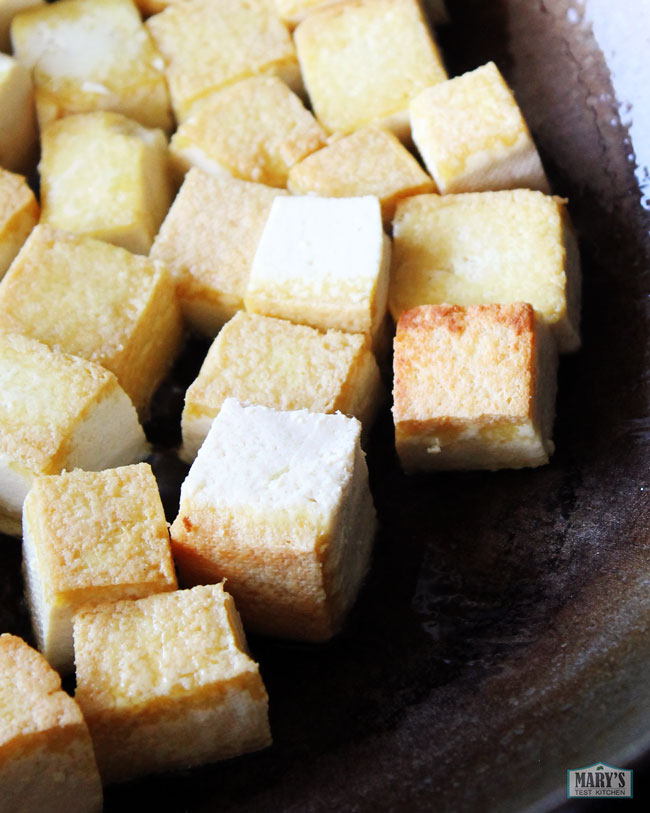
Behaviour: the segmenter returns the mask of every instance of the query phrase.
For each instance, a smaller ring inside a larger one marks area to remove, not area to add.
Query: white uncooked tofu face
[[[386,309],[386,292],[390,262],[390,241],[383,231],[380,203],[376,197],[332,198],[302,196],[277,198],[274,202],[253,261],[245,302],[247,310],[281,318],[323,329],[335,328],[359,333],[374,334],[381,323]]]

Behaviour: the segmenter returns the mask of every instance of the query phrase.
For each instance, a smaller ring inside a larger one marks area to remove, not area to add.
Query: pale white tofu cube
[[[364,454],[360,446],[361,423],[341,414],[318,414],[306,410],[278,411],[262,406],[244,406],[231,397],[225,401],[182,487],[179,514],[171,528],[172,548],[181,581],[190,584],[216,582],[225,578],[244,620],[250,628],[266,634],[313,641],[326,640],[337,632],[355,599],[368,566],[376,522]]]
[[[306,196],[277,198],[274,202],[254,258],[245,299],[246,310],[278,317],[324,329],[333,328],[376,336],[385,314],[390,260],[390,241],[383,231],[381,210],[378,198],[371,196],[352,198],[324,198]]]

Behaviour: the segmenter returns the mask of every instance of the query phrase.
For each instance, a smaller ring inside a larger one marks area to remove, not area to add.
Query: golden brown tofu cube
[[[393,228],[394,243],[389,306],[395,322],[403,311],[422,304],[461,304],[529,302],[552,329],[561,353],[579,348],[580,290],[580,265],[577,244],[564,201],[529,189],[439,196],[435,195],[415,196],[398,203]]]
[[[75,471],[36,478],[23,506],[23,546],[27,593],[37,645],[52,666],[62,672],[72,671],[74,667],[72,628],[73,615],[82,607],[127,598],[133,599],[177,589],[166,520],[156,481],[149,464],[142,463],[98,472]]]
[[[74,623],[74,640],[77,681],[76,697],[89,726],[103,782],[110,783],[149,773],[203,764],[263,748],[271,744],[268,716],[268,699],[257,665],[247,653],[246,641],[234,601],[218,584],[103,605],[77,613]]]
[[[473,71],[426,89],[411,101],[410,111],[413,139],[428,169],[435,179],[441,194],[520,188],[529,188],[548,193],[549,187],[539,156],[521,112],[511,91],[494,63],[490,62]]]
[[[32,70],[36,92],[36,107],[41,128],[48,122],[70,114],[101,110],[112,110],[128,116],[149,127],[159,127],[168,131],[172,126],[169,97],[164,75],[164,63],[143,25],[140,15],[132,0],[61,0],[54,4],[42,5],[18,14],[13,20],[11,33],[15,54],[19,61]]]
[[[35,225],[38,221],[40,210],[33,193],[27,184],[25,178],[10,172],[0,167],[0,277],[3,276]]]
[[[117,113],[98,112],[69,117],[48,125],[42,135],[42,155],[39,167],[41,179],[42,222],[68,231],[80,233],[121,246],[135,253],[147,254],[173,199],[167,142],[162,131],[147,129]]]
[[[38,341],[16,334],[0,334],[0,390],[3,394],[0,404],[0,530],[5,533],[20,535],[23,502],[36,475],[60,473],[63,469],[101,470],[141,460],[148,453],[148,445],[133,406],[114,375],[98,365],[74,356],[54,352]]]
[[[170,149],[179,173],[186,172],[193,164],[213,174],[224,174],[277,187],[285,187],[290,167],[325,144],[325,133],[299,99],[284,83],[275,77],[243,80],[209,96],[196,107],[189,118],[184,121],[172,138]]]
[[[369,126],[337,140],[305,158],[290,169],[287,187],[293,194],[313,194],[324,197],[348,197],[373,195],[379,198],[382,208],[382,216],[385,221],[391,221],[397,200],[413,195],[436,191],[435,184],[410,153],[392,133],[382,128]]]
[[[279,319],[239,311],[222,329],[209,350],[199,375],[186,392],[182,423],[185,459],[193,460],[224,400],[235,396],[240,402],[259,404],[281,410],[307,409],[314,412],[332,413],[339,412],[359,419],[365,428],[369,426],[376,411],[382,390],[378,367],[366,337],[332,330],[325,332]]]
[[[34,92],[29,70],[14,59],[4,54],[0,54],[0,111],[2,111],[2,125],[0,129],[0,166],[12,171],[26,173],[32,169],[36,161],[37,129],[34,102]]]
[[[278,411],[262,406],[242,406],[235,398],[225,400],[182,486],[179,513],[171,528],[172,547],[181,583],[190,584],[218,582],[225,578],[247,628],[266,634],[302,640],[326,640],[337,632],[355,599],[368,565],[376,523],[365,460],[360,444],[361,423],[344,415],[315,413],[306,410]]]
[[[295,30],[295,43],[304,81],[317,118],[329,132],[339,131],[348,133],[370,123],[383,124],[404,139],[410,136],[408,109],[411,99],[427,87],[445,80],[447,76],[436,45],[428,28],[417,0],[349,0],[312,12]]]
[[[273,201],[279,195],[287,195],[286,191],[225,176],[213,176],[197,168],[191,168],[154,242],[150,256],[166,265],[174,277],[178,297],[186,320],[194,329],[213,338],[225,322],[244,307],[244,296],[254,255]]]
[[[400,316],[395,340],[393,409],[397,453],[406,472],[442,469],[484,469],[519,468],[546,464],[553,449],[552,432],[555,404],[557,353],[553,338],[543,323],[536,320],[533,308],[529,304],[518,303],[507,305],[476,305],[465,308],[454,305],[426,305],[406,311]]]
[[[165,267],[104,242],[39,225],[33,231],[0,284],[0,329],[21,333],[43,342],[54,349],[80,356],[97,363],[112,371],[141,414],[146,414],[151,397],[170,367],[179,348],[182,337],[182,324],[173,281]]]
[[[174,111],[179,122],[187,117],[193,105],[202,98],[230,84],[253,76],[274,74],[296,90],[300,88],[300,73],[294,48],[289,32],[266,0],[219,0],[218,4],[211,0],[194,0],[190,3],[179,3],[150,18],[146,24],[166,61],[166,73],[169,84]]]
[[[325,330],[332,328],[377,337],[385,315],[391,245],[382,228],[381,211],[377,198],[370,196],[355,198],[324,198],[309,196],[276,197],[255,255],[244,302],[248,311],[281,318]]]
[[[102,813],[102,787],[87,726],[77,704],[61,687],[60,677],[40,654],[18,637],[5,633],[0,636],[0,809],[5,813],[16,811],[47,811],[51,813]]]

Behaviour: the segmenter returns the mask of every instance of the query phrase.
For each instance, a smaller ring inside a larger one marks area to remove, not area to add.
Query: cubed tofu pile
[[[551,453],[558,354],[579,348],[580,275],[577,245],[564,200],[551,196],[542,163],[512,92],[493,62],[451,79],[418,0],[57,0],[0,0],[0,60],[0,531],[23,538],[25,584],[38,652],[10,634],[0,635],[0,812],[20,802],[32,809],[99,811],[103,784],[226,758],[271,744],[266,690],[243,631],[319,643],[339,632],[369,567],[377,523],[363,448],[391,377],[389,343],[394,340],[392,379],[396,454],[403,470],[523,468],[546,464]],[[199,374],[186,392],[179,456],[191,466],[180,493],[179,514],[168,530],[144,430],[154,395],[180,353],[187,330],[213,341]],[[77,674],[75,700],[63,692],[56,671]],[[429,0],[430,20],[445,20],[444,4]]]

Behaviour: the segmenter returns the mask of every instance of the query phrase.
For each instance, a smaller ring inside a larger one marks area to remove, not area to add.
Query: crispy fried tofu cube
[[[237,81],[260,75],[276,75],[297,91],[301,86],[300,72],[291,36],[267,0],[219,0],[218,4],[210,0],[193,0],[193,3],[179,3],[150,18],[146,24],[166,61],[166,70],[174,111],[179,122],[185,119],[196,102],[207,95]]]
[[[36,107],[41,129],[50,121],[72,114],[100,110],[116,111],[136,120],[146,127],[159,127],[167,131],[173,128],[169,97],[164,74],[164,63],[143,25],[140,15],[132,0],[60,0],[56,4],[40,5],[15,16],[10,30],[16,58],[32,71],[36,93]]]
[[[0,53],[0,111],[2,111],[2,127],[0,127],[0,166],[12,171],[25,173],[31,170],[36,158],[37,130],[34,103],[34,93],[29,70],[11,57]]]
[[[102,788],[89,732],[78,705],[61,687],[61,679],[42,656],[19,637],[5,633],[0,636],[0,810],[5,811],[47,811],[51,813],[102,813]]]
[[[35,225],[38,221],[40,212],[38,204],[32,191],[27,184],[25,178],[8,171],[0,167],[0,277],[3,276]]]
[[[34,229],[0,285],[0,329],[21,333],[43,342],[54,349],[80,356],[103,366],[114,373],[140,413],[146,415],[151,397],[170,367],[179,348],[182,337],[182,323],[173,282],[166,268],[148,259],[103,242],[40,225]]]
[[[132,404],[113,374],[98,365],[70,355],[54,352],[38,341],[15,334],[0,334],[0,391],[4,394],[0,404],[0,532],[17,535],[21,533],[22,504],[36,475],[59,473],[65,469],[99,470],[132,463],[146,457],[148,445]]]
[[[295,194],[313,194],[323,197],[348,197],[374,195],[380,199],[384,221],[391,221],[397,200],[411,195],[437,191],[431,177],[423,170],[415,159],[392,133],[382,128],[369,126],[335,141],[305,158],[289,170],[288,189]]]
[[[295,43],[304,81],[317,118],[329,132],[339,131],[348,133],[370,123],[383,124],[405,140],[410,136],[408,108],[411,99],[427,87],[445,80],[447,76],[436,45],[428,28],[417,0],[349,0],[313,12],[295,29]]]
[[[395,341],[393,411],[397,452],[402,466],[408,472],[442,469],[489,469],[530,467],[545,464],[553,451],[552,434],[556,387],[557,350],[551,334],[529,304],[517,303],[508,305],[475,305],[465,308],[455,305],[425,305],[404,312],[399,319]]]
[[[77,613],[74,622],[74,642],[77,673],[76,697],[87,721],[94,744],[100,774],[106,784],[148,773],[203,764],[263,748],[271,744],[268,716],[268,698],[256,663],[249,656],[241,623],[233,599],[217,584],[103,605]]]
[[[233,178],[229,176],[213,176],[197,168],[191,168],[154,242],[150,256],[166,265],[172,274],[183,313],[188,323],[199,332],[211,337],[239,310],[244,308],[244,296],[254,255],[274,199],[279,195],[287,195],[286,191]]]
[[[82,233],[123,247],[134,253],[147,254],[173,199],[167,142],[162,131],[147,129],[117,113],[98,112],[68,117],[47,126],[42,134],[41,181],[42,222],[72,232]]]
[[[361,425],[355,418],[302,411],[278,411],[262,406],[243,406],[231,397],[224,402],[182,486],[179,513],[171,528],[173,554],[182,584],[213,583],[225,578],[246,625],[260,633],[300,640],[325,641],[337,632],[355,599],[368,565],[376,523],[365,460],[360,444]]]
[[[356,198],[323,198],[303,196],[278,198],[274,201],[254,258],[244,303],[248,311],[283,318],[325,330],[332,328],[376,337],[385,314],[390,260],[390,241],[383,231],[379,200],[371,196]]]
[[[389,306],[395,322],[403,311],[422,304],[464,304],[529,302],[552,329],[561,353],[579,348],[580,266],[576,239],[563,200],[530,190],[513,190],[441,196],[433,195],[415,196],[398,203],[393,228],[394,243]]]
[[[277,187],[285,187],[290,167],[325,144],[325,133],[299,99],[283,82],[275,77],[264,77],[244,80],[213,94],[197,105],[190,117],[183,122],[171,140],[170,149],[179,174],[195,165],[217,176],[224,174]]]
[[[184,457],[190,461],[194,459],[225,399],[233,396],[241,402],[263,405],[284,411],[302,409],[325,413],[341,412],[359,419],[365,427],[369,425],[377,409],[382,390],[378,367],[366,337],[334,330],[325,332],[271,317],[239,312],[222,329],[209,350],[199,375],[186,392],[182,421]]]
[[[539,156],[521,112],[513,95],[495,64],[491,62],[473,71],[426,89],[411,101],[410,110],[413,139],[428,169],[435,179],[441,194],[521,188],[529,188],[549,193],[549,186]]]
[[[82,607],[122,599],[133,599],[177,589],[166,520],[156,480],[149,465],[142,463],[98,472],[75,471],[36,478],[23,504],[23,546],[27,593],[35,636],[39,648],[52,666],[62,672],[71,672],[74,667],[72,624],[74,614]]]

